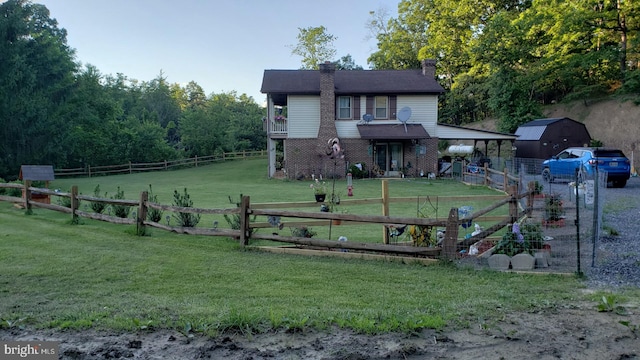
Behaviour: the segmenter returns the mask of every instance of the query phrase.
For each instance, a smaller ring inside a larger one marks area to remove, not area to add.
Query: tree
[[[348,55],[342,57],[339,61],[336,62],[336,69],[339,70],[363,70],[363,67],[356,64],[355,63],[350,54],[346,54]]]
[[[299,32],[297,36],[298,42],[294,47],[294,45],[290,46],[292,50],[292,54],[302,57],[302,69],[318,69],[318,65],[327,61],[331,61],[334,57],[336,53],[333,43],[337,38],[326,32],[328,30],[323,26],[318,27],[298,28]]]
[[[11,177],[17,175],[20,164],[29,163],[57,163],[64,152],[63,145],[63,137],[67,127],[66,121],[58,111],[58,105],[64,101],[72,89],[74,73],[77,67],[73,60],[73,50],[69,48],[66,42],[66,30],[58,28],[56,20],[49,17],[49,12],[45,6],[24,0],[8,0],[0,5],[0,129],[0,176]]]
[[[413,16],[419,9],[413,8],[417,5],[404,1],[398,5],[398,11],[399,15],[398,19],[387,19],[383,11],[374,12],[370,12],[370,19],[367,24],[368,30],[377,38],[379,50],[370,55],[368,61],[373,69],[405,69],[420,68],[421,64],[418,55],[419,50],[426,44],[426,23],[418,17],[413,20]]]

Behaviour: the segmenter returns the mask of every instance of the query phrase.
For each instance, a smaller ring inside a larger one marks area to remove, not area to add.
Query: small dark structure
[[[45,189],[49,187],[49,181],[55,180],[53,166],[49,165],[22,165],[20,170],[19,179],[23,181],[25,186],[30,186],[32,181],[44,181],[45,185]],[[43,203],[50,204],[50,199],[49,195],[34,192],[31,195],[31,200]],[[23,199],[25,195],[25,191],[23,189]]]
[[[522,158],[547,159],[565,149],[569,147],[577,147],[588,146],[591,140],[591,137],[586,127],[583,123],[573,120],[567,117],[561,118],[553,118],[539,119],[523,124],[516,130],[515,134],[519,137],[514,143],[516,150],[515,157]]]

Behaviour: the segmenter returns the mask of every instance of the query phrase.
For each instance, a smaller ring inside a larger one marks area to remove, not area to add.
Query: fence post
[[[132,163],[133,162],[129,161],[129,173],[132,174]]]
[[[23,183],[24,189],[24,206],[28,214],[29,213],[31,212],[31,192],[28,187],[31,187],[31,181],[29,180],[24,180],[24,185]]]
[[[505,167],[503,171],[503,189],[505,189],[506,190],[508,186],[508,169]]]
[[[240,232],[241,230],[240,238],[240,242],[243,247],[249,244],[249,236],[250,232],[249,225],[250,224],[249,219],[249,210],[250,200],[249,196],[243,196],[241,200],[240,209]]]
[[[89,179],[91,176],[91,167],[92,166],[88,165],[88,173]]]
[[[484,186],[488,186],[489,184],[489,177],[488,164],[486,161],[483,166],[484,174]]]
[[[78,206],[78,201],[77,197],[78,193],[78,187],[77,185],[73,185],[71,189],[70,198],[70,202],[72,217],[72,224],[77,224],[78,222],[78,216],[76,210],[77,212]]]
[[[518,186],[509,186],[507,192],[511,197],[509,204],[509,211],[510,223],[513,223],[517,221],[518,215],[518,211],[517,190]]]
[[[443,258],[448,259],[454,259],[457,252],[457,242],[459,227],[459,217],[458,208],[451,208],[449,213],[447,222],[446,227],[445,236],[442,247],[442,254]]]
[[[146,230],[144,222],[147,217],[147,213],[148,209],[146,204],[148,200],[148,191],[142,191],[140,197],[139,207],[137,217],[137,235],[140,236],[144,235]]]
[[[533,208],[534,198],[535,183],[534,181],[530,181],[527,186],[527,204],[526,202],[527,210],[530,214]]]
[[[388,180],[383,180],[381,181],[382,187],[382,215],[385,216],[389,216],[389,197]],[[389,235],[387,231],[387,227],[383,225],[383,244],[389,244]]]
[[[198,157],[199,156],[195,155],[195,167],[198,167]]]

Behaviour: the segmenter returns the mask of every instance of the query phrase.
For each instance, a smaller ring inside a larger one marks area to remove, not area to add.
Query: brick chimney
[[[434,59],[426,59],[422,60],[422,73],[424,76],[428,76],[432,78],[435,78],[436,64],[436,60]]]
[[[331,138],[337,137],[337,131],[335,127],[335,111],[336,107],[335,100],[335,73],[336,67],[334,63],[328,61],[322,64],[319,64],[320,78],[320,126],[318,136],[318,141],[326,143]]]

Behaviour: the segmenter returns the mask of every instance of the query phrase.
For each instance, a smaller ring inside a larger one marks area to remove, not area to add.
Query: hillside
[[[545,117],[567,117],[585,123],[592,138],[602,141],[604,145],[621,148],[630,159],[634,152],[634,164],[637,169],[640,162],[640,108],[631,101],[622,102],[617,100],[608,100],[604,101],[587,103],[583,102],[577,102],[569,104],[558,104],[549,106],[544,109]],[[496,125],[494,119],[467,125],[472,128],[496,131]]]

